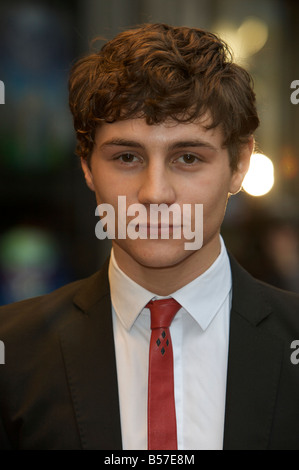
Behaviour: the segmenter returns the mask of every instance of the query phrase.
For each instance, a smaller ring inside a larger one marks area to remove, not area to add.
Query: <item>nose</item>
[[[176,199],[175,189],[174,188],[170,172],[163,163],[155,163],[149,164],[147,168],[144,172],[142,181],[139,190],[138,195],[139,203],[146,205],[153,204],[162,204],[162,203],[170,205],[174,203]]]

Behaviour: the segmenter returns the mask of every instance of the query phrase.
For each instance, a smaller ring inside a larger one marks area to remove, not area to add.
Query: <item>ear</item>
[[[233,171],[231,179],[230,190],[229,189],[230,195],[237,194],[241,190],[243,181],[249,168],[250,160],[254,147],[254,139],[252,135],[248,142],[242,146],[241,151],[239,156],[239,160],[237,169]]]
[[[93,180],[93,176],[87,160],[81,157],[81,165],[85,178],[86,183],[89,188],[93,191],[95,191],[94,183]]]

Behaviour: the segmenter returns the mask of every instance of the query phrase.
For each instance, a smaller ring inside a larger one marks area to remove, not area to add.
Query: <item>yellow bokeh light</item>
[[[234,54],[234,58],[238,63],[242,63],[262,49],[265,45],[268,39],[269,32],[267,23],[260,18],[254,17],[246,17],[239,27],[232,23],[227,21],[221,21],[215,24],[215,31],[228,43]]]
[[[251,17],[246,19],[238,29],[237,36],[239,41],[239,45],[240,51],[243,57],[249,57],[260,51],[266,43],[268,38],[268,27],[266,23],[262,20],[258,18]]]
[[[266,156],[262,154],[256,153],[251,156],[251,160],[248,172],[243,182],[243,189],[249,194],[253,196],[262,196],[268,193],[272,188],[274,184],[274,167],[271,159]]]

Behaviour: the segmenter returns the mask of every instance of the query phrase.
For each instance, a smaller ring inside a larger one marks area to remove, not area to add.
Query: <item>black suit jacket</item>
[[[0,308],[0,339],[5,343],[5,364],[0,366],[0,449],[121,449],[122,445],[110,295],[106,264],[100,271],[88,279],[70,284],[48,295]],[[256,281],[231,258],[233,282],[233,300],[231,314],[226,407],[223,449],[257,450],[262,449],[299,449],[299,366],[292,363],[290,357],[293,351],[290,347],[293,340],[299,339],[299,296],[281,291]]]

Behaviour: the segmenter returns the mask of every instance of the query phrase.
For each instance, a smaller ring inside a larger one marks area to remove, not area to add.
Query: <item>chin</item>
[[[182,262],[194,253],[193,251],[184,249],[183,243],[177,244],[177,241],[173,241],[170,244],[169,240],[157,240],[137,241],[137,240],[128,246],[119,245],[126,253],[129,257],[142,266],[150,268],[165,268],[174,266]]]

